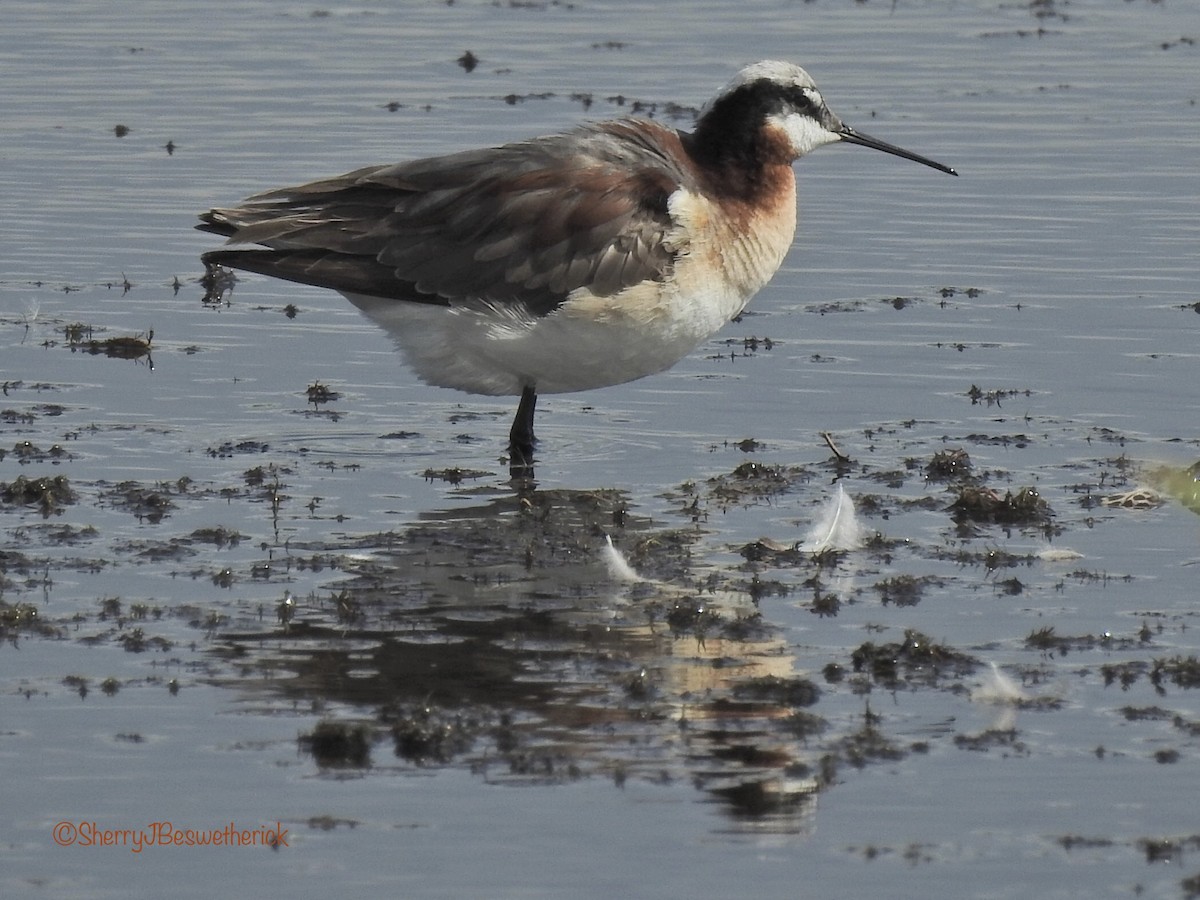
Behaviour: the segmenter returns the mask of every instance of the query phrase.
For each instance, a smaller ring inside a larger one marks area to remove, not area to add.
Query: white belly
[[[581,291],[548,316],[531,316],[518,310],[481,305],[446,307],[347,294],[350,301],[389,333],[416,374],[427,383],[480,394],[517,396],[529,385],[540,394],[582,391],[630,381],[668,369],[718,330],[743,307],[747,299],[716,290],[681,297],[677,289],[649,283],[608,298],[598,298]]]

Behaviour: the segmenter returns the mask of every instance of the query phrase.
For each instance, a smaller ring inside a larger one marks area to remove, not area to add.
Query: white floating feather
[[[978,703],[987,703],[1001,705],[1015,705],[1026,699],[1025,695],[1015,681],[1001,670],[994,662],[990,662],[988,672],[985,676],[983,681],[971,694],[972,701]]]
[[[1082,558],[1084,555],[1076,551],[1064,548],[1051,548],[1047,547],[1036,554],[1039,559],[1048,562],[1065,562],[1077,560]]]
[[[24,311],[22,317],[24,324],[27,329],[35,322],[38,317],[40,309],[40,301],[35,298],[33,299],[27,299],[23,301]]]
[[[611,577],[615,580],[627,583],[640,583],[645,581],[627,561],[621,553],[615,547],[610,536],[606,534],[604,547],[602,551]]]
[[[853,501],[839,483],[834,494],[828,501],[819,518],[811,528],[805,541],[800,545],[800,549],[806,552],[818,553],[828,550],[852,550],[860,546],[863,540],[862,529],[858,521]]]

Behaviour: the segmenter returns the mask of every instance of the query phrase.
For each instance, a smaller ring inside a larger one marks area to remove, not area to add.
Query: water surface
[[[4,764],[0,881],[6,896],[206,896],[223,891],[466,897],[539,896],[1187,896],[1197,874],[1196,521],[1189,468],[1197,459],[1196,171],[1199,19],[1183,2],[818,3],[484,3],[5,5],[0,143],[0,485],[49,480],[0,504],[0,751]],[[257,191],[391,160],[510,140],[638,108],[681,125],[742,63],[769,56],[806,65],[836,111],[854,126],[957,167],[959,179],[855,147],[828,148],[800,162],[801,230],[791,256],[745,317],[666,374],[626,386],[543,399],[536,485],[513,486],[499,452],[515,404],[421,386],[400,365],[387,339],[335,294],[246,275],[223,305],[204,306],[195,213]],[[61,821],[105,828],[288,829],[287,847],[56,847]],[[817,560],[789,548],[806,537],[838,481],[855,502],[870,542]],[[1026,490],[1043,500],[1000,522],[952,512],[954,501]],[[606,533],[650,584],[621,583],[603,562]],[[149,356],[110,358],[101,342],[154,331]],[[971,470],[929,467],[964,450]],[[314,383],[338,393],[329,403],[308,402]],[[481,62],[470,74],[455,61],[469,49]],[[1022,699],[990,702],[1007,681]],[[852,462],[838,465],[821,432]]]

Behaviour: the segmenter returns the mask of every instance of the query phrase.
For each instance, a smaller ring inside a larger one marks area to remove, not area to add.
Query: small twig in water
[[[820,435],[824,440],[837,459],[841,462],[850,462],[850,457],[842,453],[835,444],[829,432],[821,432]]]

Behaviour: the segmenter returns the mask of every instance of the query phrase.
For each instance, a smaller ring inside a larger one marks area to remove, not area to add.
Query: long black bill
[[[842,140],[847,142],[882,151],[886,153],[914,161],[952,175],[959,175],[954,169],[917,154],[857,131],[844,124],[839,134]]]

